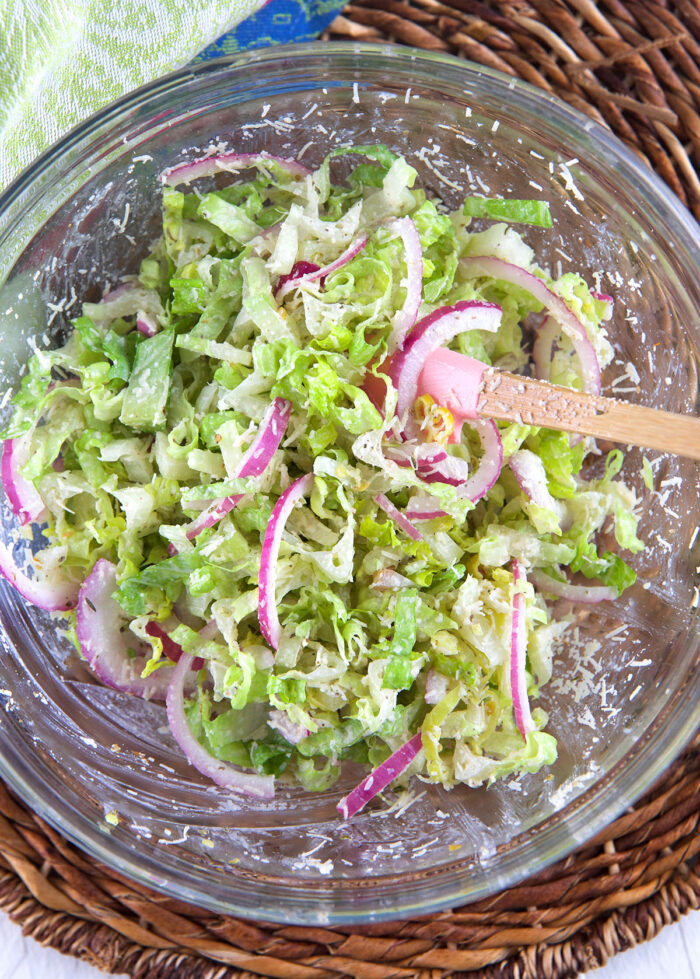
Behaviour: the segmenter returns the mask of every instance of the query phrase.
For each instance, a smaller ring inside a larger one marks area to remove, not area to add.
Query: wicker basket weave
[[[694,865],[700,846],[700,735],[651,792],[589,844],[522,885],[461,909],[411,920],[363,927],[307,928],[247,922],[221,917],[163,897],[125,879],[82,854],[0,786],[0,905],[32,938],[114,973],[126,973],[136,979],[246,979],[258,976],[301,979],[348,976],[358,979],[436,979],[465,975],[486,979],[569,979],[606,962],[611,955],[651,938],[665,925],[700,905],[700,875]],[[700,219],[700,7],[697,0],[601,0],[515,0],[485,3],[478,0],[383,0],[379,4],[356,0],[333,22],[327,38],[391,41],[456,54],[522,78],[553,93],[607,125],[643,157]]]
[[[508,2],[408,0],[354,0],[333,23],[328,37],[372,41],[393,41],[427,49],[450,52],[523,79],[558,96],[610,128],[649,163],[696,216],[700,218],[700,8],[696,0],[572,0],[515,0]]]

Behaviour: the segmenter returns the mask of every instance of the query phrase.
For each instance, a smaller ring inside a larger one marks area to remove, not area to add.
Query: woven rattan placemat
[[[648,795],[586,846],[522,885],[465,908],[408,921],[362,927],[307,928],[246,922],[217,916],[163,897],[120,877],[76,850],[0,785],[0,906],[33,938],[115,973],[127,973],[135,979],[244,979],[255,976],[301,979],[348,976],[358,979],[435,979],[465,975],[487,979],[568,979],[605,962],[612,954],[653,937],[663,926],[700,905],[700,877],[693,864],[700,847],[700,736]],[[379,4],[357,0],[332,25],[328,38],[388,41],[453,53],[524,79],[554,93],[605,124],[646,159],[700,219],[700,11],[697,0],[602,0],[518,0],[484,3],[474,0],[383,0]]]
[[[437,0],[353,0],[331,26],[329,38],[395,42],[455,54],[525,80],[552,93],[611,128],[627,145],[636,150],[700,219],[700,3],[696,0],[510,0],[450,0],[444,3]]]

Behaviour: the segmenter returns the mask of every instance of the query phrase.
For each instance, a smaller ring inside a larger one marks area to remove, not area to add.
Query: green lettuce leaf
[[[466,216],[480,218],[489,218],[495,220],[526,224],[550,229],[553,225],[548,202],[535,200],[507,199],[468,197],[464,203],[463,212]]]

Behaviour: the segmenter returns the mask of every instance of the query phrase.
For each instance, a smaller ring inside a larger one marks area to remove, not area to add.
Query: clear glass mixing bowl
[[[412,915],[486,895],[531,874],[588,839],[648,787],[686,743],[699,721],[698,614],[693,605],[693,572],[698,563],[698,466],[685,460],[650,453],[656,492],[646,491],[640,478],[640,453],[630,452],[625,473],[643,499],[641,531],[649,548],[636,562],[639,581],[618,604],[575,610],[578,625],[557,655],[554,678],[539,699],[560,742],[560,757],[553,770],[480,789],[445,791],[416,782],[413,803],[404,811],[371,808],[349,822],[339,821],[333,805],[356,774],[319,796],[288,788],[272,803],[236,799],[209,784],[187,765],[169,736],[163,708],[99,686],[51,617],[29,607],[3,582],[0,586],[0,774],[41,815],[89,853],[143,883],[214,910],[290,922],[351,922]],[[40,158],[0,199],[0,366],[3,390],[13,387],[35,336],[39,346],[62,334],[84,298],[95,299],[124,273],[134,271],[158,225],[159,171],[218,142],[247,151],[263,149],[316,163],[337,144],[384,142],[408,156],[426,185],[453,206],[467,193],[548,198],[555,221],[554,231],[525,230],[542,264],[577,270],[615,298],[616,361],[605,374],[606,391],[683,413],[697,411],[700,289],[700,229],[664,185],[608,132],[542,92],[488,70],[447,57],[398,47],[312,44],[259,52],[184,70],[138,91],[97,115]],[[14,531],[6,506],[3,513],[5,536]]]

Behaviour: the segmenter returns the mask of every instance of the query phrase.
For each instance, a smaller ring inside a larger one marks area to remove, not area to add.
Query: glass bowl
[[[553,769],[479,789],[443,790],[417,782],[408,807],[379,806],[343,823],[333,807],[356,773],[319,796],[285,788],[274,802],[241,801],[209,784],[187,765],[169,735],[163,708],[100,686],[51,617],[30,607],[4,582],[0,585],[0,774],[33,809],[91,855],[146,885],[219,912],[300,923],[355,922],[410,916],[482,897],[532,874],[587,840],[650,786],[691,737],[699,718],[698,605],[692,577],[698,563],[698,466],[678,458],[650,452],[655,492],[642,485],[640,452],[630,451],[624,472],[642,500],[641,532],[650,546],[635,562],[639,582],[618,603],[573,611],[577,624],[557,653],[554,676],[539,699],[561,744]],[[243,151],[267,150],[315,164],[337,144],[383,142],[408,156],[426,186],[453,206],[467,193],[547,198],[551,203],[554,230],[525,229],[542,265],[582,272],[598,290],[615,295],[616,360],[605,373],[605,391],[673,411],[697,412],[700,287],[700,231],[686,210],[638,159],[605,130],[564,104],[518,81],[449,57],[399,47],[311,44],[257,52],[184,70],[140,90],[93,117],[41,157],[0,199],[0,365],[4,391],[13,387],[32,349],[61,337],[84,298],[94,300],[123,274],[134,271],[157,227],[160,170],[220,142]],[[15,531],[6,506],[2,516],[6,538]]]

